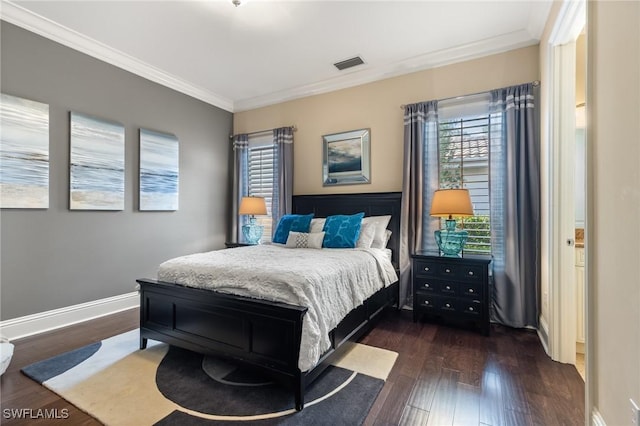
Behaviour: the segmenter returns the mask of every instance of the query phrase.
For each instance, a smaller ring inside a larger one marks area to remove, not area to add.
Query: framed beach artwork
[[[173,211],[178,210],[179,196],[178,188],[179,178],[179,142],[175,135],[140,129],[140,197],[139,202],[141,211]]]
[[[125,153],[125,135],[124,126],[120,124],[76,112],[71,112],[70,123],[70,210],[124,210]]]
[[[323,186],[343,185],[354,184],[370,183],[370,129],[355,130],[327,135],[323,136]]]
[[[5,94],[1,94],[0,104],[0,208],[26,208],[45,209],[49,207],[49,105]]]

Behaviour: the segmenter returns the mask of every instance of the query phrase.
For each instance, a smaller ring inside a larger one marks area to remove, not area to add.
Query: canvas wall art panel
[[[179,196],[178,188],[179,180],[179,140],[173,135],[140,128],[140,211],[171,211],[178,210]]]
[[[0,208],[30,208],[45,209],[49,207],[49,105],[5,94],[1,94],[0,104]]]
[[[124,125],[79,113],[72,112],[70,122],[70,210],[124,210],[125,153],[125,134]]]

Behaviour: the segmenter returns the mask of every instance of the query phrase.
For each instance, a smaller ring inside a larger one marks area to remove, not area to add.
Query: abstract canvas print
[[[140,129],[140,210],[151,211],[171,211],[178,210],[179,195],[178,190],[179,168],[179,145],[178,140],[174,135],[157,132],[145,129]]]
[[[70,210],[124,210],[125,150],[125,136],[124,126],[120,124],[78,113],[71,112],[70,142]]]
[[[49,207],[49,105],[9,95],[2,94],[0,106],[0,208],[34,208],[45,209]]]

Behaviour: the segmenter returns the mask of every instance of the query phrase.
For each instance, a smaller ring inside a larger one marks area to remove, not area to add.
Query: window
[[[261,242],[270,242],[272,235],[272,205],[273,193],[274,165],[274,153],[272,135],[267,136],[249,137],[248,170],[248,196],[255,196],[264,197],[267,208],[267,216],[256,216],[257,223],[264,226],[264,230]]]
[[[491,214],[489,171],[489,152],[491,121],[496,118],[488,113],[451,117],[451,110],[447,115],[446,110],[438,123],[439,187],[444,189],[449,188],[465,188],[469,190],[475,215],[461,221],[461,226],[469,232],[469,237],[464,249],[466,253],[481,254],[491,254]]]

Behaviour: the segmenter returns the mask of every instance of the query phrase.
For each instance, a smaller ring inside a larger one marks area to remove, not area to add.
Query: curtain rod
[[[263,133],[272,132],[275,128],[273,129],[266,129],[252,132],[244,133],[238,133],[241,134],[254,135]],[[291,128],[293,132],[297,131],[297,127],[294,125],[290,125],[292,126],[282,126]],[[230,136],[229,134],[229,138],[231,139],[236,135],[231,134]]]
[[[477,92],[472,94],[468,94],[459,96],[455,96],[447,98],[440,99],[437,101],[445,101],[453,99],[461,98],[462,97],[473,96],[483,94],[488,92],[489,91],[484,91],[482,92]],[[535,79],[532,83],[534,87],[538,87],[540,85],[540,81]],[[406,104],[402,104],[401,106],[400,104],[400,108],[404,110],[405,109],[407,105]]]

